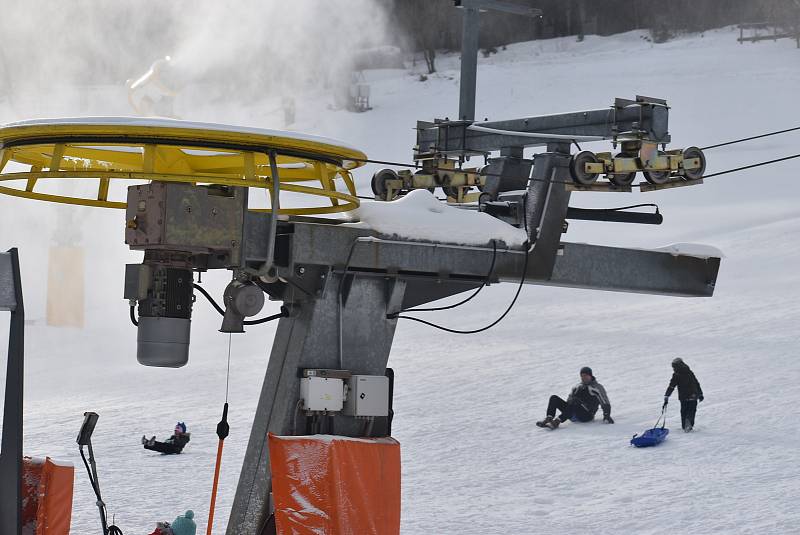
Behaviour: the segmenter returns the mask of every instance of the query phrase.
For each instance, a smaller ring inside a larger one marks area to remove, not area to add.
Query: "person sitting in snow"
[[[547,415],[544,420],[535,423],[539,427],[558,428],[560,424],[568,420],[586,422],[593,420],[598,408],[602,406],[603,414],[603,421],[610,424],[615,423],[610,414],[611,408],[609,399],[603,386],[597,382],[590,367],[583,367],[580,371],[581,382],[573,388],[566,401],[555,395],[551,396],[548,404]],[[556,410],[561,411],[559,417],[555,417]]]
[[[177,422],[174,431],[173,435],[166,441],[170,443],[183,442],[188,442],[183,435],[185,435],[187,431],[187,428],[184,422]]]
[[[669,398],[676,387],[678,388],[678,394],[681,405],[681,419],[682,429],[686,432],[692,431],[695,421],[695,416],[698,402],[702,402],[704,398],[702,390],[698,381],[694,374],[687,364],[680,358],[676,358],[672,361],[673,375],[664,396],[664,409],[668,405]]]
[[[141,441],[145,448],[146,449],[152,449],[159,444],[168,444],[177,446],[179,450],[170,453],[179,453],[182,448],[190,441],[190,435],[184,422],[178,422],[175,427],[173,435],[171,436],[164,442],[159,443],[154,435],[149,439],[143,435]],[[156,451],[160,451],[165,452],[157,448]]]

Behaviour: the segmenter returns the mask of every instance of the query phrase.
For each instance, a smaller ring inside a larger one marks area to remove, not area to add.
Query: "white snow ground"
[[[644,247],[691,241],[713,245],[725,252],[715,297],[707,299],[666,298],[527,286],[517,306],[503,322],[482,336],[453,336],[410,323],[400,323],[390,361],[397,376],[394,435],[403,445],[403,534],[721,533],[797,533],[800,525],[798,446],[800,435],[793,415],[800,402],[797,318],[800,314],[800,211],[794,164],[790,162],[709,180],[702,186],[649,194],[573,196],[573,206],[613,206],[646,201],[659,202],[666,221],[659,228],[573,222],[566,240]],[[155,522],[192,508],[204,532],[216,444],[214,429],[223,403],[227,337],[216,332],[219,320],[201,300],[196,308],[190,365],[180,370],[147,369],[135,363],[135,337],[120,290],[124,261],[139,261],[123,248],[119,213],[76,208],[84,221],[89,288],[86,330],[61,330],[42,327],[48,234],[54,223],[53,206],[0,198],[0,248],[21,247],[29,316],[25,446],[27,453],[76,463],[73,533],[98,533],[97,511],[74,442],[85,409],[101,413],[95,439],[101,485],[111,513],[127,534],[150,533]],[[494,119],[608,106],[614,98],[641,94],[667,98],[672,106],[671,127],[675,146],[704,145],[800,124],[796,99],[800,84],[800,53],[790,40],[741,46],[728,28],[655,46],[635,32],[577,43],[570,38],[519,44],[479,62],[478,114]],[[439,58],[441,72],[422,83],[406,71],[370,72],[374,110],[364,114],[328,111],[321,102],[298,110],[297,129],[354,143],[374,158],[409,161],[415,120],[454,114],[457,104],[457,55]],[[264,326],[234,338],[231,371],[231,435],[226,443],[215,533],[223,533],[275,326]],[[696,433],[680,433],[676,398],[670,406],[668,440],[656,449],[634,449],[627,440],[656,421],[674,356],[682,356],[696,372],[707,398],[699,407]],[[617,424],[569,424],[555,432],[535,428],[551,393],[566,395],[582,365],[590,365],[608,391]],[[710,151],[709,171],[798,153],[798,133]],[[488,288],[476,301],[452,313],[425,316],[450,326],[481,327],[504,309],[516,289],[510,284]],[[143,451],[138,441],[142,433],[165,435],[178,419],[188,422],[193,437],[183,456],[165,457]],[[224,274],[205,277],[207,286],[221,293]],[[6,345],[6,314],[0,320],[0,348]],[[362,192],[368,193],[369,170],[358,175]],[[225,121],[224,117],[199,116],[191,119]],[[246,110],[257,127],[259,111]]]

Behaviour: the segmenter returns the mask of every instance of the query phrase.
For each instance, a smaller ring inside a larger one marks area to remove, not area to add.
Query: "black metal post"
[[[104,535],[108,535],[109,532],[106,515],[106,508],[104,502],[102,501],[98,478],[95,459],[93,453],[93,449],[90,439],[88,443],[89,462],[91,469],[91,474],[93,478],[94,488],[97,498],[96,504],[98,507],[101,520],[101,524]]]
[[[12,280],[15,302],[11,312],[3,420],[2,439],[0,450],[0,533],[10,535],[22,535],[22,510],[21,506],[22,480],[23,387],[24,373],[24,308],[17,248],[12,248],[9,252],[11,263]]]

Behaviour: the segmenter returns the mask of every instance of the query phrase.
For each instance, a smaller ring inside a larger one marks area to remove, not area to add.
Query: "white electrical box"
[[[348,380],[348,392],[343,411],[344,415],[364,417],[388,416],[389,406],[389,378],[385,376],[353,375]]]
[[[307,411],[315,411],[338,412],[342,410],[344,399],[344,382],[341,378],[314,377],[301,378],[301,397],[303,401],[303,409]]]

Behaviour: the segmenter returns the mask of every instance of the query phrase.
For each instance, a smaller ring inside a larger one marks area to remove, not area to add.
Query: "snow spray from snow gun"
[[[91,439],[94,429],[99,418],[99,414],[92,412],[84,412],[84,420],[77,438],[81,456],[88,473],[89,479],[97,499],[96,503],[99,509],[102,527],[104,535],[123,535],[122,531],[115,525],[107,526],[107,513],[106,506],[102,499],[98,480],[96,464],[93,454]],[[88,462],[83,448],[87,446],[89,455]]]

